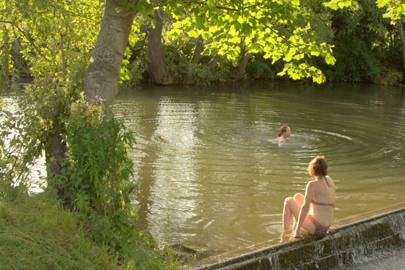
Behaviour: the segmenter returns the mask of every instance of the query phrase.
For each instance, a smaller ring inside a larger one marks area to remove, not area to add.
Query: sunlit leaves
[[[7,8],[8,12],[4,14],[4,19],[10,22],[9,25],[13,30],[11,39],[20,43],[22,56],[29,63],[31,70],[31,74],[35,77],[49,75],[53,73],[62,71],[66,74],[78,78],[75,73],[84,70],[79,66],[86,66],[89,54],[97,36],[98,28],[102,13],[103,4],[99,1],[94,1],[78,0],[73,4],[70,0],[55,1],[51,3],[43,0],[27,1],[7,1]]]
[[[330,65],[334,65],[336,61],[335,57],[330,53],[329,53],[325,55],[325,60],[326,64]]]
[[[389,18],[394,24],[402,17],[400,16],[405,16],[405,2],[401,0],[377,0],[376,2],[378,7],[381,8],[385,8],[386,10],[384,17]]]
[[[61,128],[63,119],[67,114],[67,108],[81,86],[83,75],[88,63],[89,54],[95,42],[103,9],[103,3],[99,1],[78,0],[74,2],[69,0],[54,1],[36,0],[6,1],[0,0],[0,8],[4,8],[0,14],[2,22],[1,29],[7,28],[9,35],[9,42],[19,49],[18,54],[27,65],[29,75],[33,77],[32,84],[25,88],[24,94],[18,99],[19,110],[12,119],[15,125],[9,121],[1,122],[5,130],[14,130],[17,139],[9,142],[14,145],[6,150],[15,152],[20,159],[16,160],[14,167],[10,167],[10,180],[20,179],[28,174],[29,166],[37,157],[44,155],[42,151],[48,147],[49,139],[56,133],[62,133]],[[13,56],[9,51],[2,51],[2,55],[8,53]]]
[[[209,8],[214,8],[215,6],[215,2],[217,1],[213,0],[207,0],[207,4]]]
[[[230,61],[238,61],[242,50],[250,55],[261,54],[266,59],[270,59],[273,64],[280,61],[286,64],[291,62],[302,63],[303,65],[290,65],[279,75],[285,75],[296,78],[306,78],[310,76],[316,76],[315,82],[322,82],[326,77],[319,75],[320,71],[310,64],[312,58],[323,58],[326,64],[331,65],[335,63],[330,42],[331,30],[328,21],[330,17],[328,9],[324,8],[321,2],[294,0],[296,1],[277,0],[273,1],[257,0],[235,0],[221,1],[210,1],[206,3],[184,4],[182,9],[177,4],[175,9],[169,3],[166,11],[173,11],[169,16],[176,19],[165,34],[165,41],[170,42],[178,42],[181,38],[185,43],[193,39],[202,38],[204,45],[203,54],[208,56],[217,55]],[[325,3],[329,8],[334,9],[352,7],[352,1],[333,0]],[[296,72],[291,71],[296,68]]]
[[[324,6],[329,8],[333,10],[336,10],[344,8],[348,8],[353,7],[354,4],[353,3],[354,0],[331,0],[329,1],[324,3]]]
[[[146,1],[120,0],[122,8],[141,14],[138,18],[147,18],[158,8],[162,9],[165,19],[164,42],[179,47],[189,44],[201,39],[204,45],[202,54],[211,57],[217,55],[231,62],[238,61],[241,53],[260,54],[273,63],[280,62],[287,64],[291,62],[314,63],[313,58],[322,58],[326,64],[333,65],[335,61],[330,40],[329,9],[335,10],[340,8],[353,7],[352,0],[311,1],[289,0],[219,0],[197,1]],[[82,0],[73,5],[68,0],[60,1],[51,5],[43,4],[49,1],[37,0],[33,4],[28,1],[15,1],[15,9],[19,18],[16,22],[24,22],[33,38],[34,42],[41,52],[34,52],[33,46],[25,46],[24,55],[37,65],[32,66],[33,71],[44,74],[52,70],[60,71],[65,60],[69,71],[74,66],[85,64],[98,30],[97,26],[101,17],[102,3]],[[145,23],[140,19],[129,39],[129,46],[134,47],[143,37],[144,33],[138,29]],[[121,72],[121,80],[129,79],[130,73],[125,67],[131,56],[128,50],[124,56],[124,66]],[[309,64],[298,67],[297,73],[313,66]],[[44,56],[38,62],[36,57],[39,53]],[[45,60],[53,64],[47,66]],[[22,37],[28,43],[28,38]],[[41,12],[45,15],[37,16]],[[89,26],[83,29],[83,25]],[[64,43],[63,49],[60,43]],[[309,74],[315,74],[312,70]],[[286,75],[294,74],[286,72]]]
[[[280,72],[279,71],[278,75],[281,76],[287,75],[294,80],[298,80],[306,78],[312,78],[313,82],[320,84],[321,83],[325,81],[325,77],[321,70],[305,62],[303,63],[293,62],[291,62],[284,65],[284,69]]]

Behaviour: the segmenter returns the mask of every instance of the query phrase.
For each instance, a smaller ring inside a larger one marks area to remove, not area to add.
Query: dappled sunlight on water
[[[156,123],[156,128],[152,136],[152,140],[164,145],[157,154],[152,175],[155,184],[151,187],[151,194],[153,197],[149,210],[150,214],[148,218],[150,232],[157,238],[166,238],[167,235],[180,238],[195,236],[195,232],[187,230],[188,226],[196,215],[197,199],[200,188],[196,179],[197,177],[195,167],[194,149],[198,143],[198,139],[195,135],[195,122],[197,119],[194,114],[193,104],[188,104],[179,108],[168,99],[163,99],[159,102]],[[176,112],[176,121],[173,121],[172,112]],[[184,230],[174,231],[170,228],[184,228]],[[181,176],[177,173],[181,172]]]
[[[30,182],[28,184],[30,194],[31,193],[38,193],[43,191],[46,186],[46,182],[44,179],[46,175],[45,153],[43,153],[35,160],[33,165],[28,167],[29,169],[29,174],[27,179],[30,179]],[[0,108],[11,113],[16,113],[18,110],[18,105],[15,97],[5,96],[0,96]],[[7,138],[3,138],[6,145],[9,145],[14,136],[18,136],[17,132],[11,128],[8,133],[9,134]],[[4,121],[0,116],[0,121]],[[21,182],[17,181],[16,185]],[[10,148],[9,151],[13,151]]]
[[[136,168],[136,174],[142,184],[137,196],[141,228],[149,230],[161,245],[178,243],[220,251],[238,248],[277,239],[281,229],[281,214],[283,198],[297,192],[302,192],[309,178],[306,174],[307,163],[313,156],[321,154],[326,156],[330,164],[330,175],[338,185],[336,217],[337,222],[345,217],[384,207],[405,199],[403,195],[405,188],[404,146],[405,140],[405,98],[401,90],[343,85],[338,87],[318,88],[296,84],[277,84],[241,87],[237,89],[157,88],[124,91],[117,99],[115,109],[118,115],[128,114],[126,121],[137,137],[137,145],[133,152]],[[276,135],[281,123],[287,123],[291,126],[293,134],[286,144],[279,146],[270,142]]]

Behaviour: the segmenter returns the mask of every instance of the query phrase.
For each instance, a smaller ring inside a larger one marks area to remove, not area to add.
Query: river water
[[[139,208],[139,228],[149,231],[160,245],[179,243],[196,248],[202,248],[222,252],[266,242],[275,242],[281,231],[281,214],[284,197],[303,191],[309,178],[305,171],[309,160],[316,155],[324,155],[329,163],[329,174],[337,184],[337,205],[335,217],[337,224],[362,217],[376,210],[405,201],[405,91],[398,88],[384,88],[373,86],[333,85],[317,87],[299,84],[278,83],[216,87],[212,88],[161,88],[147,87],[122,91],[116,100],[115,111],[119,117],[125,117],[127,125],[136,135],[137,143],[132,152],[136,176],[142,184],[134,199]],[[268,139],[275,138],[279,127],[285,122],[292,127],[292,137],[282,146],[269,143]]]
[[[309,178],[305,171],[309,160],[317,155],[324,155],[329,163],[329,174],[337,184],[337,206],[335,214],[336,223],[340,224],[363,217],[379,209],[405,202],[405,89],[385,88],[367,85],[333,85],[316,87],[308,85],[285,83],[224,86],[213,88],[189,88],[179,87],[167,88],[147,87],[123,90],[116,99],[114,109],[118,117],[124,117],[127,125],[135,134],[136,144],[131,153],[135,166],[135,175],[141,185],[134,197],[134,203],[138,206],[139,228],[148,231],[161,246],[179,243],[190,247],[208,249],[219,253],[266,242],[276,243],[281,231],[281,214],[284,198],[303,191]],[[292,127],[292,135],[284,145],[279,146],[267,141],[276,137],[278,129],[284,122]]]

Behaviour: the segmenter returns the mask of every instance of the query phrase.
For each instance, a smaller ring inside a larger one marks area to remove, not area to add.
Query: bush
[[[132,174],[132,161],[127,154],[134,140],[132,133],[126,130],[121,120],[116,119],[111,111],[101,102],[94,104],[87,103],[84,97],[74,96],[72,103],[58,101],[65,100],[56,94],[49,95],[52,99],[42,99],[44,104],[39,111],[35,109],[40,97],[49,97],[38,90],[35,97],[34,92],[28,91],[29,95],[19,103],[22,112],[12,113],[0,109],[0,117],[5,121],[0,121],[0,142],[0,186],[8,188],[0,188],[0,201],[18,201],[22,194],[26,194],[30,183],[29,174],[29,165],[40,155],[52,128],[57,123],[62,127],[60,131],[67,150],[60,175],[47,177],[47,194],[55,194],[53,201],[43,204],[48,206],[61,205],[66,211],[58,207],[56,211],[64,211],[74,216],[73,221],[68,221],[73,227],[80,223],[81,231],[93,245],[100,247],[116,260],[122,269],[167,269],[175,267],[174,263],[167,262],[154,247],[151,240],[140,235],[135,229],[136,220],[135,209],[131,206],[130,196],[135,184]],[[45,250],[49,240],[54,242],[56,253],[64,249],[64,238],[55,242],[51,235],[45,234],[41,243],[19,242],[27,239],[3,238],[8,252],[18,252],[9,245],[19,245],[28,253],[22,255],[30,257],[30,249],[41,245],[40,250]],[[42,215],[43,208],[35,212],[28,207],[27,214],[31,211],[39,216],[31,222],[37,223],[46,222],[49,218],[47,214]],[[7,228],[14,223],[3,223],[11,217],[6,210],[0,233],[11,228]],[[102,267],[92,267],[84,261],[82,267],[66,267],[70,269],[101,269]],[[50,104],[60,104],[56,107],[63,112],[55,116],[54,110],[50,110]],[[64,226],[65,220],[59,220],[45,226]],[[10,142],[5,141],[10,130],[16,131]],[[24,199],[20,204],[22,210],[25,203],[31,207],[31,199]],[[54,266],[49,269],[59,268],[58,264],[63,258],[54,263],[51,259],[47,259]],[[35,231],[27,231],[26,238],[32,238]],[[28,267],[10,267],[5,269],[32,269]],[[1,254],[2,250],[0,245],[0,257],[9,258],[8,253]],[[19,263],[12,256],[8,264]],[[25,224],[31,224],[30,220],[20,220]],[[74,231],[66,235],[75,235]],[[41,256],[34,252],[32,256]],[[54,121],[44,121],[50,118]],[[3,265],[0,260],[0,270]],[[34,224],[29,226],[43,226]],[[57,253],[55,257],[62,256]],[[48,268],[44,266],[37,269]]]
[[[403,76],[403,74],[399,71],[393,69],[385,68],[383,71],[382,75],[376,77],[373,82],[378,84],[387,85],[397,85],[401,83]]]
[[[116,119],[111,111],[103,104],[90,104],[82,98],[72,104],[69,118],[65,120],[67,151],[62,173],[57,177],[56,182],[57,191],[62,191],[63,197],[63,204],[81,215],[95,241],[110,246],[112,251],[120,252],[126,245],[130,245],[133,238],[136,217],[130,201],[130,195],[135,186],[132,176],[132,162],[127,153],[133,142],[132,133],[126,130],[122,121]]]
[[[247,72],[250,76],[253,79],[258,80],[256,79],[270,80],[274,80],[276,77],[276,66],[271,67],[262,57],[263,56],[254,56],[249,62],[247,66]]]
[[[133,134],[124,125],[123,119],[116,119],[110,108],[100,100],[97,104],[90,104],[83,97],[71,104],[70,117],[65,120],[67,150],[65,163],[61,174],[56,180],[57,190],[63,190],[64,198],[64,205],[77,212],[93,240],[100,245],[109,247],[109,251],[116,256],[126,269],[167,269],[174,268],[175,264],[164,260],[154,246],[152,241],[135,230],[136,214],[130,199],[132,192],[136,185],[133,175],[133,164],[128,153],[134,142]]]

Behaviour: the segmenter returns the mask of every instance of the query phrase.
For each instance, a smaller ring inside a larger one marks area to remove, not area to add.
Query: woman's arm
[[[310,181],[307,185],[306,189],[304,202],[300,210],[298,219],[298,223],[295,229],[294,236],[295,237],[299,237],[301,234],[301,229],[303,225],[305,219],[309,211],[311,203],[313,196],[313,186],[311,182]]]

